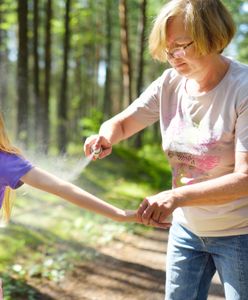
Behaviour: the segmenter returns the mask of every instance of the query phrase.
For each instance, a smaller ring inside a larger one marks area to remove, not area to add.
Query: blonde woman
[[[171,66],[145,90],[143,94],[126,109],[102,125],[98,136],[93,136],[87,139],[85,145],[85,152],[87,156],[92,145],[103,148],[101,158],[111,153],[112,145],[131,136],[155,122],[160,121],[163,150],[167,156],[172,169],[173,186],[171,190],[161,192],[155,195],[146,197],[141,204],[138,213],[139,220],[145,224],[158,225],[166,221],[167,217],[173,213],[173,220],[170,230],[166,266],[166,300],[207,300],[208,291],[212,277],[217,270],[223,285],[226,299],[231,300],[248,300],[248,129],[248,67],[223,55],[222,52],[231,41],[235,33],[235,26],[230,14],[220,0],[171,0],[161,10],[155,21],[150,37],[149,45],[152,56],[162,62],[168,61]]]
[[[109,204],[89,193],[72,184],[61,179],[35,166],[23,157],[18,149],[11,145],[5,130],[4,121],[0,112],[0,205],[2,217],[7,221],[9,220],[11,211],[12,201],[12,191],[25,183],[31,186],[53,194],[62,198],[78,206],[103,215],[116,221],[123,222],[131,222],[136,220],[134,211],[125,211]]]

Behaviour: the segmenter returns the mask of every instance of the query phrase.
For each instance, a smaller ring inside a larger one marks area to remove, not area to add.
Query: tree
[[[119,3],[119,9],[120,27],[121,27],[120,31],[121,41],[121,56],[122,66],[123,88],[123,106],[125,107],[129,105],[131,103],[132,99],[132,89],[131,82],[132,84],[131,60],[129,46],[128,31],[127,10],[127,5],[126,0],[120,0]]]
[[[58,145],[59,149],[62,153],[66,151],[67,141],[67,116],[68,118],[67,111],[67,104],[68,82],[68,63],[70,47],[70,16],[71,0],[67,0],[66,3],[64,24],[65,30],[64,36],[63,59],[63,67],[61,84],[59,104],[58,111],[59,124],[58,127]]]
[[[7,60],[8,54],[7,45],[7,34],[6,30],[3,29],[4,21],[4,12],[3,1],[0,1],[0,79],[1,77],[0,84],[0,110],[4,110],[6,105],[7,91],[7,85],[8,83],[6,73],[7,75]]]
[[[34,60],[33,67],[33,93],[34,97],[35,117],[35,138],[36,142],[41,141],[42,139],[42,134],[41,136],[42,129],[41,125],[43,120],[43,110],[41,101],[40,90],[40,78],[39,57],[39,50],[38,52],[39,44],[39,0],[33,0],[33,62]]]
[[[147,16],[146,15],[147,1],[145,0],[141,0],[140,3],[140,19],[138,25],[138,64],[137,71],[138,69],[137,76],[137,96],[139,96],[142,91],[143,87],[144,66],[144,58],[145,42],[146,24],[146,20]],[[138,148],[142,146],[142,138],[143,132],[139,132],[136,136],[135,141],[135,147]]]
[[[104,115],[106,118],[110,117],[111,113],[111,109],[112,103],[111,98],[112,100],[111,91],[111,79],[112,74],[111,70],[112,66],[112,44],[113,40],[112,31],[112,0],[106,0],[106,73],[105,86],[103,103],[104,103],[103,107]]]
[[[17,106],[18,110],[17,112],[18,130],[17,135],[18,133],[18,139],[24,143],[27,147],[28,139],[28,133],[27,135],[28,127],[28,118],[29,106],[28,95],[29,97],[28,90],[28,0],[18,0],[18,19],[19,39],[18,54],[17,77]]]
[[[45,52],[45,71],[44,88],[43,109],[43,120],[42,124],[43,130],[43,136],[42,140],[44,145],[44,151],[46,152],[48,151],[48,147],[50,140],[50,118],[49,120],[50,112],[49,108],[50,102],[50,95],[51,73],[51,32],[52,10],[52,2],[51,0],[47,0],[46,7],[45,11],[46,11],[45,35]]]
[[[147,0],[141,0],[140,3],[140,19],[138,25],[138,62],[137,71],[138,69],[137,76],[137,97],[142,91],[143,87],[144,67],[144,56],[145,46],[146,26],[146,22],[147,16],[146,12],[147,4]]]

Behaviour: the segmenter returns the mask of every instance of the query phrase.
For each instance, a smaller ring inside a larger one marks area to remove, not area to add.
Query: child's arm
[[[107,203],[102,200],[78,187],[55,176],[39,168],[35,167],[32,169],[21,178],[21,181],[33,187],[40,189],[58,196],[81,207],[103,215],[117,221],[133,222],[136,221],[136,211],[125,211]]]

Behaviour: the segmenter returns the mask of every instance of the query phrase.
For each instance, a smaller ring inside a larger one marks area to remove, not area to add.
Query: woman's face
[[[203,68],[209,61],[210,55],[202,56],[197,55],[195,51],[194,42],[188,31],[186,29],[182,17],[178,16],[170,19],[167,24],[166,34],[167,40],[167,49],[166,49],[168,61],[172,67],[176,69],[178,73],[188,78],[194,78],[200,72],[202,72]]]

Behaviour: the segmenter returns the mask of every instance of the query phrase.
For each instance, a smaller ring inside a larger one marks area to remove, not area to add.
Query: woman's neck
[[[220,55],[216,56],[211,58],[212,59],[203,60],[201,68],[201,71],[197,73],[194,77],[190,78],[187,79],[186,83],[185,88],[188,94],[192,96],[200,96],[205,94],[211,90],[218,85],[221,80],[223,79],[229,68],[230,62],[229,60],[224,57]]]

